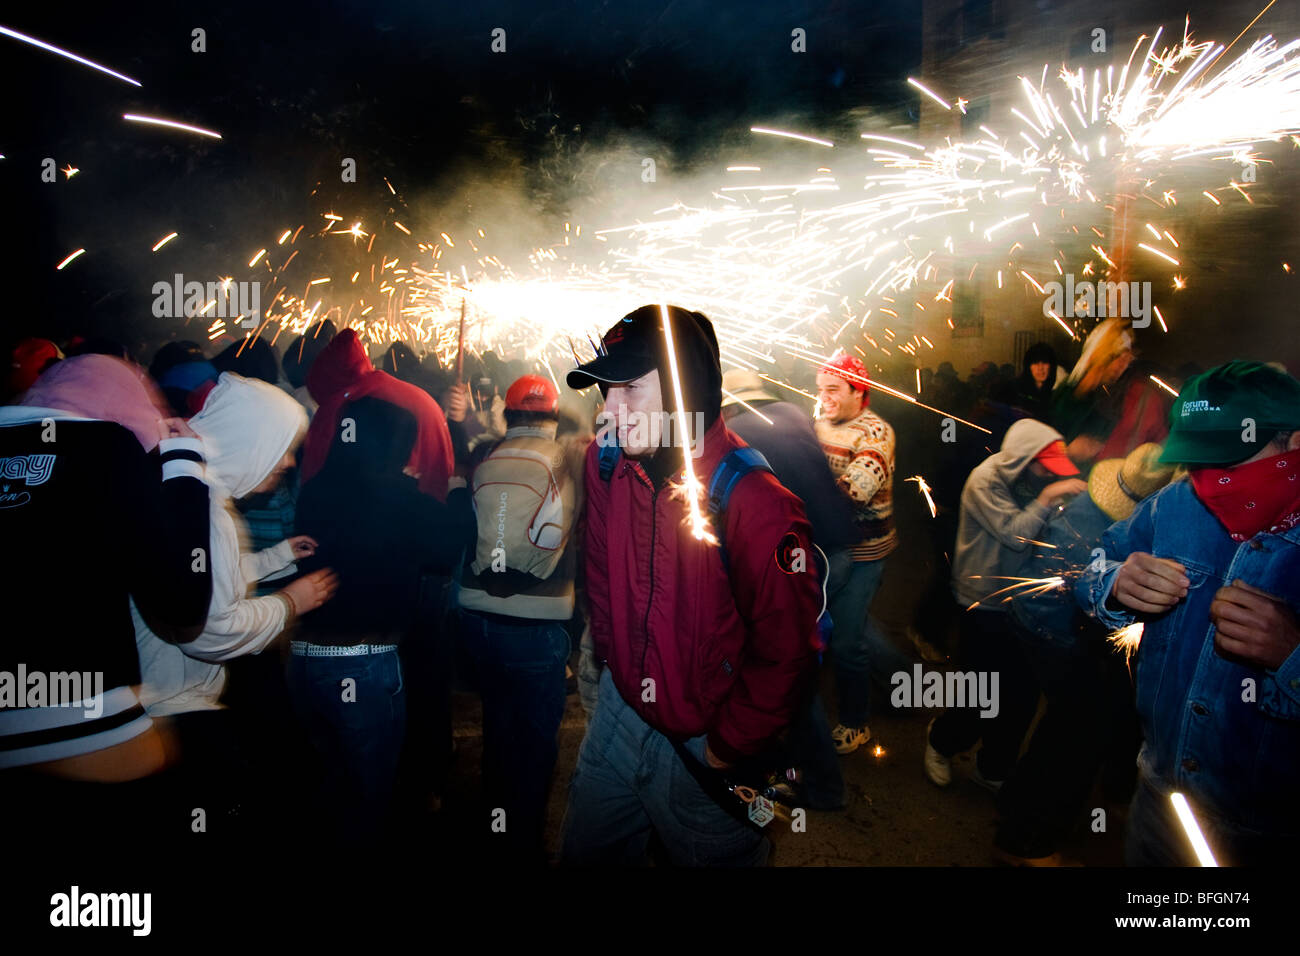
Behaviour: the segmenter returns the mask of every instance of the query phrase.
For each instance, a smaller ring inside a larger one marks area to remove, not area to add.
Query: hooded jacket
[[[1026,418],[1013,423],[1004,437],[1000,451],[987,458],[972,471],[963,488],[958,532],[953,558],[952,591],[958,602],[964,607],[979,603],[993,593],[1012,584],[1006,577],[1016,575],[1032,554],[1029,540],[1037,537],[1049,515],[1049,508],[1035,500],[1022,507],[1013,496],[1012,487],[1040,451],[1061,437],[1058,432],[1038,421]],[[1006,610],[996,603],[987,610]]]
[[[224,372],[198,415],[188,423],[200,436],[206,456],[205,480],[210,487],[210,563],[213,579],[212,598],[204,629],[197,639],[181,648],[161,641],[132,607],[143,679],[141,699],[151,716],[215,709],[226,680],[222,661],[264,650],[288,623],[288,606],[274,595],[248,599],[248,588],[256,581],[293,563],[288,541],[261,552],[244,554],[247,531],[231,500],[248,495],[268,477],[306,428],[306,414],[299,404],[275,386]]]

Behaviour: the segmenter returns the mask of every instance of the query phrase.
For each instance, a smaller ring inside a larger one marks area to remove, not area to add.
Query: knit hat
[[[1174,466],[1160,463],[1161,447],[1153,442],[1137,446],[1126,458],[1109,459],[1098,463],[1093,467],[1088,479],[1088,492],[1094,503],[1113,521],[1123,520],[1131,515],[1137,504],[1169,483],[1174,475]]]

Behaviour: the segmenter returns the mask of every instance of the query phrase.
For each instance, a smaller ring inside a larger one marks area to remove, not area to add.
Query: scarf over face
[[[1225,469],[1206,467],[1191,469],[1190,476],[1196,495],[1228,531],[1234,541],[1243,542],[1262,532],[1281,533],[1300,523],[1300,448],[1253,462]]]

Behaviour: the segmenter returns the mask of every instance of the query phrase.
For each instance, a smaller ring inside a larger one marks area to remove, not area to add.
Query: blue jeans
[[[348,657],[309,657],[291,653],[288,665],[288,683],[295,707],[311,740],[324,761],[325,775],[324,811],[346,838],[361,843],[373,841],[382,834],[392,799],[406,722],[406,697],[399,657],[396,651]],[[355,681],[355,686],[345,685],[346,680]]]
[[[600,677],[599,697],[570,782],[561,858],[566,865],[644,865],[651,833],[657,833],[674,864],[685,866],[759,866],[766,862],[770,846],[764,834],[732,817],[703,790],[667,737],[645,723],[620,695],[607,667]],[[685,742],[686,749],[701,760],[704,752],[705,734]]]
[[[505,810],[505,830],[501,840],[511,854],[531,862],[543,862],[547,798],[558,753],[558,733],[565,706],[565,668],[569,653],[569,637],[562,621],[508,623],[462,609],[461,641],[472,664],[483,707],[483,791],[490,808]]]
[[[869,617],[869,609],[879,587],[884,568],[884,559],[869,561],[853,561],[850,552],[846,549],[833,552],[829,557],[829,571],[827,583],[828,608],[833,624],[830,648],[834,662],[839,702],[839,723],[853,728],[867,725],[870,716],[869,697],[873,669],[879,676],[896,663],[903,669],[910,668],[910,662],[888,642],[873,618]]]

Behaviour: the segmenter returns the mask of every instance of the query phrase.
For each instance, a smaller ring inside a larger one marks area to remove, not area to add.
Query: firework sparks
[[[138,81],[71,52],[6,27],[0,25],[0,33],[29,44],[64,57],[138,87],[143,85]]]
[[[1199,864],[1203,867],[1219,867],[1184,795],[1179,792],[1172,792],[1169,797],[1185,834],[1197,857]]]
[[[1126,662],[1130,660],[1139,648],[1145,625],[1141,622],[1136,622],[1112,632],[1107,638],[1111,645],[1124,653]]]
[[[700,497],[702,489],[694,470],[693,456],[688,453],[682,455],[685,468],[685,480],[683,489],[688,507],[693,537],[716,545],[717,540],[710,531],[700,508]],[[678,435],[684,437],[690,435],[687,425],[685,406],[670,317],[666,305],[660,304],[659,309],[662,322],[676,407]],[[702,440],[702,436],[696,436],[696,440]]]
[[[159,117],[154,117],[128,113],[123,115],[123,119],[144,124],[161,126],[194,133],[217,139],[222,139],[221,135],[217,132]]]
[[[69,255],[56,266],[56,271],[61,271],[73,261],[86,252],[86,248],[79,248]]]
[[[178,236],[177,232],[173,231],[160,239],[152,248],[152,251],[156,253],[166,244]]]
[[[937,510],[931,494],[932,489],[921,475],[915,475],[904,480],[909,481],[916,482],[920,491],[924,498],[931,514],[932,518],[937,516]]]

